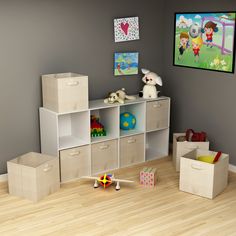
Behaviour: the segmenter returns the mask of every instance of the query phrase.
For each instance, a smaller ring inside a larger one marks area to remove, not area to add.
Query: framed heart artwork
[[[124,18],[114,19],[114,34],[115,42],[121,42],[125,41],[138,40],[139,38],[139,21],[138,17],[127,17],[129,18]]]

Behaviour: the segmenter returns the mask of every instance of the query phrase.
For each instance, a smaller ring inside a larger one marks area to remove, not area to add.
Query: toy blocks
[[[156,185],[157,179],[157,172],[156,168],[148,167],[144,167],[140,172],[140,184],[146,187],[154,187]]]

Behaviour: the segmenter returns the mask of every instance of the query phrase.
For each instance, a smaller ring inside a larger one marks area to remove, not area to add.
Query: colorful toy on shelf
[[[112,183],[116,182],[116,186],[115,188],[117,191],[120,190],[120,182],[125,183],[134,183],[134,181],[119,179],[115,179],[114,174],[104,174],[103,176],[99,177],[84,176],[80,178],[86,179],[90,179],[95,180],[94,187],[94,188],[98,188],[99,187],[99,183],[105,190],[105,188],[110,186]]]
[[[146,187],[146,186],[149,187],[154,187],[156,183],[157,179],[157,172],[156,168],[148,167],[144,167],[140,172],[140,184]]]
[[[136,122],[136,118],[132,113],[128,112],[124,112],[120,114],[120,129],[125,130],[131,130],[135,128]]]
[[[205,142],[206,140],[206,133],[204,132],[195,132],[191,129],[188,129],[186,132],[186,139],[187,141],[196,142]]]
[[[157,91],[156,89],[156,85],[162,86],[162,79],[157,74],[146,69],[141,69],[144,75],[142,79],[142,80],[145,84],[142,91],[139,92],[139,96],[144,98],[146,99],[157,98],[160,91]]]
[[[212,164],[216,163],[219,159],[222,153],[223,152],[216,152],[218,153],[214,156],[210,155],[204,156],[198,156],[197,159],[199,161],[206,162]]]
[[[124,104],[125,100],[125,99],[130,100],[135,100],[136,98],[137,97],[127,95],[125,91],[125,88],[121,88],[123,89],[118,90],[115,92],[111,92],[108,94],[108,98],[104,99],[104,103],[107,103],[112,104],[116,102],[121,103],[119,104]]]
[[[99,118],[93,115],[91,115],[91,123],[90,128],[91,126],[90,130],[91,128],[91,137],[93,137],[106,136],[106,132],[103,125],[99,122]]]

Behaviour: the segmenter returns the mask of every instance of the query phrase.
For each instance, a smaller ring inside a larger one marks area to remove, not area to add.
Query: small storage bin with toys
[[[208,151],[210,150],[195,149],[182,156],[180,159],[180,173],[179,190],[198,195],[204,197],[212,199],[215,197],[225,189],[228,183],[228,171],[229,155],[220,152]]]
[[[199,133],[195,133],[195,134],[199,134],[197,138],[197,135],[194,136],[194,131],[193,131],[189,129],[189,130],[186,131],[186,133],[174,133],[173,136],[173,151],[172,160],[177,172],[181,171],[180,170],[180,157],[184,155],[190,151],[194,149],[198,148],[206,150],[209,150],[209,141],[207,138],[205,133],[203,132]]]

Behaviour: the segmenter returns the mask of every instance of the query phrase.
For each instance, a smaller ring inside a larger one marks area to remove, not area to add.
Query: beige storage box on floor
[[[24,155],[18,157],[12,160],[7,162],[8,175],[8,179],[9,193],[13,195],[23,197],[35,202],[39,201],[46,196],[56,191],[60,188],[59,165],[59,160],[55,157],[37,153],[31,152]]]
[[[195,149],[181,157],[180,164],[180,173],[179,190],[183,191],[198,195],[204,197],[212,199],[220,193],[225,189],[228,183],[228,171],[229,155],[222,153],[218,161],[214,164],[212,164],[196,160],[198,156],[214,156],[218,153],[216,152],[205,150]]]
[[[56,112],[60,113],[76,111],[84,110],[88,109],[88,76],[78,74],[74,73],[62,73],[60,74],[50,74],[42,76],[42,83],[43,103],[43,107],[47,108]]]
[[[180,171],[180,157],[184,155],[190,151],[194,149],[198,148],[206,150],[209,150],[209,143],[208,139],[206,142],[195,142],[183,141],[178,142],[177,139],[177,138],[181,136],[185,136],[185,133],[174,133],[173,136],[173,153],[172,160],[174,165],[176,169],[176,171]]]

